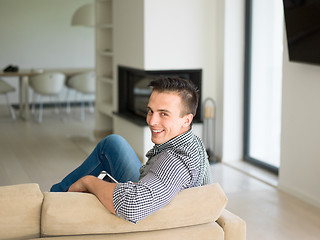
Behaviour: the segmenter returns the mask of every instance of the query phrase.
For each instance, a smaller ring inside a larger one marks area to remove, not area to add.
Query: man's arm
[[[165,206],[173,199],[176,194],[186,187],[190,186],[192,179],[191,173],[195,172],[188,168],[186,163],[175,154],[175,152],[169,151],[164,151],[159,154],[158,159],[152,166],[146,175],[140,179],[138,183],[127,182],[118,184],[114,191],[114,207],[117,215],[122,218],[133,223],[136,223]]]
[[[102,180],[90,175],[89,175],[80,179],[76,182],[70,186],[68,192],[86,192],[94,194],[100,201],[111,213],[115,214],[115,211],[113,203],[113,193],[115,188],[117,184],[115,183],[110,183]]]

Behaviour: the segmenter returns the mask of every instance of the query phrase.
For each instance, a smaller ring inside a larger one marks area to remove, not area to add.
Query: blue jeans
[[[140,161],[134,151],[128,143],[124,138],[118,135],[113,134],[108,136],[98,143],[96,147],[86,160],[77,168],[65,177],[61,182],[56,184],[51,187],[51,192],[64,192],[68,191],[69,187],[75,182],[79,179],[87,175],[98,176],[102,170],[104,170],[114,177],[118,182],[124,182],[129,181],[136,182],[139,180],[140,174],[139,170],[141,166]]]

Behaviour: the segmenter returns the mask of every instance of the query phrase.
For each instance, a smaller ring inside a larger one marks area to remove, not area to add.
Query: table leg
[[[30,116],[29,105],[29,84],[29,80],[28,76],[22,76],[20,77],[19,78],[19,113],[20,117],[27,121],[28,120]]]
[[[30,116],[29,103],[29,78],[28,76],[24,76],[24,101],[25,99],[24,104],[24,110],[25,120],[28,120]]]
[[[21,77],[23,76],[19,77],[19,114],[22,119],[23,117],[23,106],[24,108],[23,99],[23,77]]]

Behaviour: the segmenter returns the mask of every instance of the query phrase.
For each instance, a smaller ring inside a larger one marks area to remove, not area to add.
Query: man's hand
[[[115,183],[109,183],[90,175],[89,175],[80,179],[70,186],[68,192],[82,192],[91,193],[95,195],[100,201],[111,213],[115,214],[115,212],[113,204],[113,192],[117,184]]]

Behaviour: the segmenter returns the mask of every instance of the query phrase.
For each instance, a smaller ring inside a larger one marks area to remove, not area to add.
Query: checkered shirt
[[[126,220],[135,223],[160,209],[169,203],[177,193],[184,189],[208,184],[212,181],[208,159],[204,145],[200,138],[193,134],[191,130],[172,139],[165,143],[159,145],[155,145],[146,155],[148,159],[147,163],[140,168],[140,179],[137,183],[129,182],[117,184],[113,194],[113,201],[115,210],[117,215]]]

